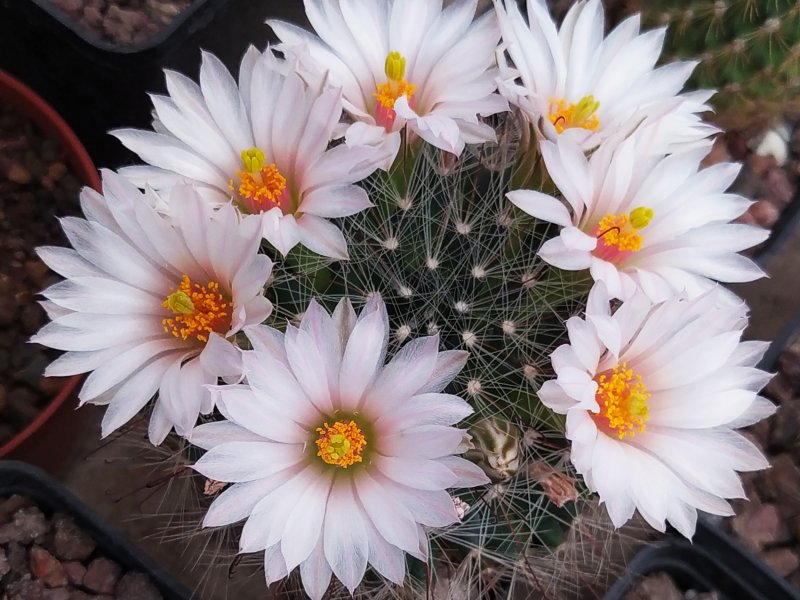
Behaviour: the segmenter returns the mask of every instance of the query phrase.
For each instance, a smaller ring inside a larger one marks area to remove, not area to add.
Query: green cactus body
[[[557,507],[540,487],[532,486],[525,472],[528,462],[545,460],[567,470],[563,447],[523,445],[521,432],[534,429],[551,439],[563,439],[563,421],[542,405],[535,392],[552,374],[548,355],[565,337],[564,321],[582,310],[590,284],[588,274],[566,272],[549,266],[536,254],[543,243],[557,231],[515,209],[505,198],[515,178],[516,142],[501,138],[500,144],[469,147],[459,160],[429,146],[392,173],[379,173],[364,183],[376,208],[338,222],[348,242],[350,260],[332,263],[300,249],[290,254],[268,291],[275,302],[275,313],[268,324],[282,328],[287,319],[294,322],[312,297],[331,308],[345,294],[357,305],[371,294],[380,293],[386,303],[392,331],[388,351],[390,357],[409,339],[439,333],[442,349],[462,349],[471,353],[464,370],[445,392],[460,394],[476,409],[467,423],[474,447],[468,455],[484,468],[495,484],[489,488],[453,492],[470,507],[460,525],[432,533],[430,573],[434,579],[444,576],[437,563],[446,562],[458,569],[473,569],[470,585],[482,585],[475,577],[492,570],[514,568],[534,548],[547,553],[567,535],[576,506]],[[417,591],[426,589],[425,566],[410,558],[409,572]],[[518,125],[510,120],[501,136],[518,136]],[[457,591],[456,582],[438,582]]]
[[[794,0],[667,0],[648,2],[643,0],[635,8],[642,11],[643,24],[648,27],[668,26],[664,63],[677,59],[699,61],[689,85],[698,89],[716,89],[719,93],[711,100],[717,115],[715,120],[724,127],[755,132],[768,126],[786,113],[796,112],[800,106],[796,99],[800,86],[800,4]]]

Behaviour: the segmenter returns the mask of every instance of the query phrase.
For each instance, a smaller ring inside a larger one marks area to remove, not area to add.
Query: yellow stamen
[[[601,425],[616,432],[618,438],[632,437],[645,430],[645,424],[649,419],[649,411],[647,401],[651,395],[648,391],[640,375],[635,374],[633,370],[628,368],[626,362],[621,362],[595,379],[598,384],[596,399],[600,407],[600,413],[595,417]]]
[[[410,102],[412,97],[415,92],[415,86],[404,80],[406,65],[406,60],[399,52],[393,51],[387,55],[385,63],[385,72],[388,82],[377,85],[374,95],[380,106],[388,110],[393,110],[396,100],[403,96],[407,96]],[[390,119],[394,119],[394,115],[390,113]]]
[[[615,247],[621,251],[639,251],[643,243],[643,237],[638,231],[648,226],[654,216],[654,211],[647,207],[639,207],[632,210],[629,214],[606,215],[599,223],[597,229],[597,237],[607,247]]]
[[[563,133],[566,129],[578,127],[593,131],[597,131],[601,125],[596,113],[600,105],[592,95],[586,95],[576,104],[563,99],[555,100],[551,98],[548,118],[555,128],[558,133]]]
[[[325,463],[346,469],[356,463],[362,462],[362,449],[367,444],[364,434],[355,422],[351,420],[347,422],[337,421],[330,425],[326,422],[322,427],[315,429],[319,436],[316,442],[318,449],[317,456],[321,457]]]
[[[221,294],[218,282],[210,281],[204,286],[196,283],[192,283],[188,275],[183,275],[177,290],[167,296],[161,306],[168,309],[176,316],[162,319],[162,323],[165,332],[185,341],[192,338],[204,343],[208,341],[208,336],[211,332],[224,333],[229,329],[232,310],[232,304]]]
[[[229,190],[237,193],[244,208],[253,213],[264,212],[280,204],[287,187],[287,180],[280,172],[274,163],[266,165],[264,152],[256,147],[241,152],[243,168],[236,173],[239,182],[237,187],[234,179],[229,180]]]

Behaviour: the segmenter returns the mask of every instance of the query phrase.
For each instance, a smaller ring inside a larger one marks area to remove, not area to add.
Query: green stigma
[[[582,122],[591,118],[597,111],[599,109],[600,103],[596,101],[593,95],[587,95],[582,98],[575,106],[572,118],[573,122]]]
[[[195,311],[195,307],[191,298],[185,293],[181,291],[177,291],[167,296],[166,300],[167,308],[175,314],[192,315]]]

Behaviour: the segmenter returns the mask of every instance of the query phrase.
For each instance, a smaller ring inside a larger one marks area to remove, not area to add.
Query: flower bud
[[[474,448],[467,453],[466,457],[479,465],[494,482],[504,481],[509,479],[519,470],[521,448],[520,447],[521,432],[517,427],[510,423],[495,417],[482,419],[470,429]]]

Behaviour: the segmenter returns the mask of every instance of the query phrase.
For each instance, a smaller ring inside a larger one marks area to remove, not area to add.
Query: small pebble
[[[102,557],[94,560],[88,566],[83,582],[84,587],[100,594],[112,594],[119,579],[121,574],[121,568],[111,560]]]
[[[5,549],[0,546],[0,579],[6,575],[10,571],[10,567],[6,553]]]
[[[159,591],[155,588],[148,577],[142,573],[134,572],[129,572],[122,577],[117,584],[115,591],[116,600],[162,600],[162,596]]]
[[[30,560],[30,566],[32,574],[46,586],[50,588],[56,588],[66,586],[69,581],[65,570],[62,564],[55,557],[42,547],[38,546],[33,546],[29,552]]]
[[[53,526],[55,533],[53,545],[55,555],[62,560],[71,561],[84,561],[89,558],[94,551],[96,547],[94,540],[87,534],[77,527],[73,520],[69,517],[62,515],[56,515],[53,520]]]
[[[0,544],[5,544],[9,542],[29,543],[34,541],[43,536],[48,530],[48,524],[45,517],[39,509],[35,507],[21,508],[15,513],[12,521],[0,527]]]
[[[61,564],[63,564],[69,583],[79,586],[83,584],[83,580],[87,569],[84,565],[79,562],[73,561],[67,561]]]
[[[122,46],[129,46],[145,42],[174,19],[178,15],[191,5],[192,0],[50,0],[50,2],[62,10],[84,27],[102,38]]]
[[[13,534],[15,541],[0,541],[0,600],[163,600],[161,594],[147,575],[135,571],[125,572],[119,564],[106,557],[89,534],[78,527],[70,516],[57,513],[51,517],[47,516],[27,498],[15,495],[7,498],[0,498],[0,531]]]

